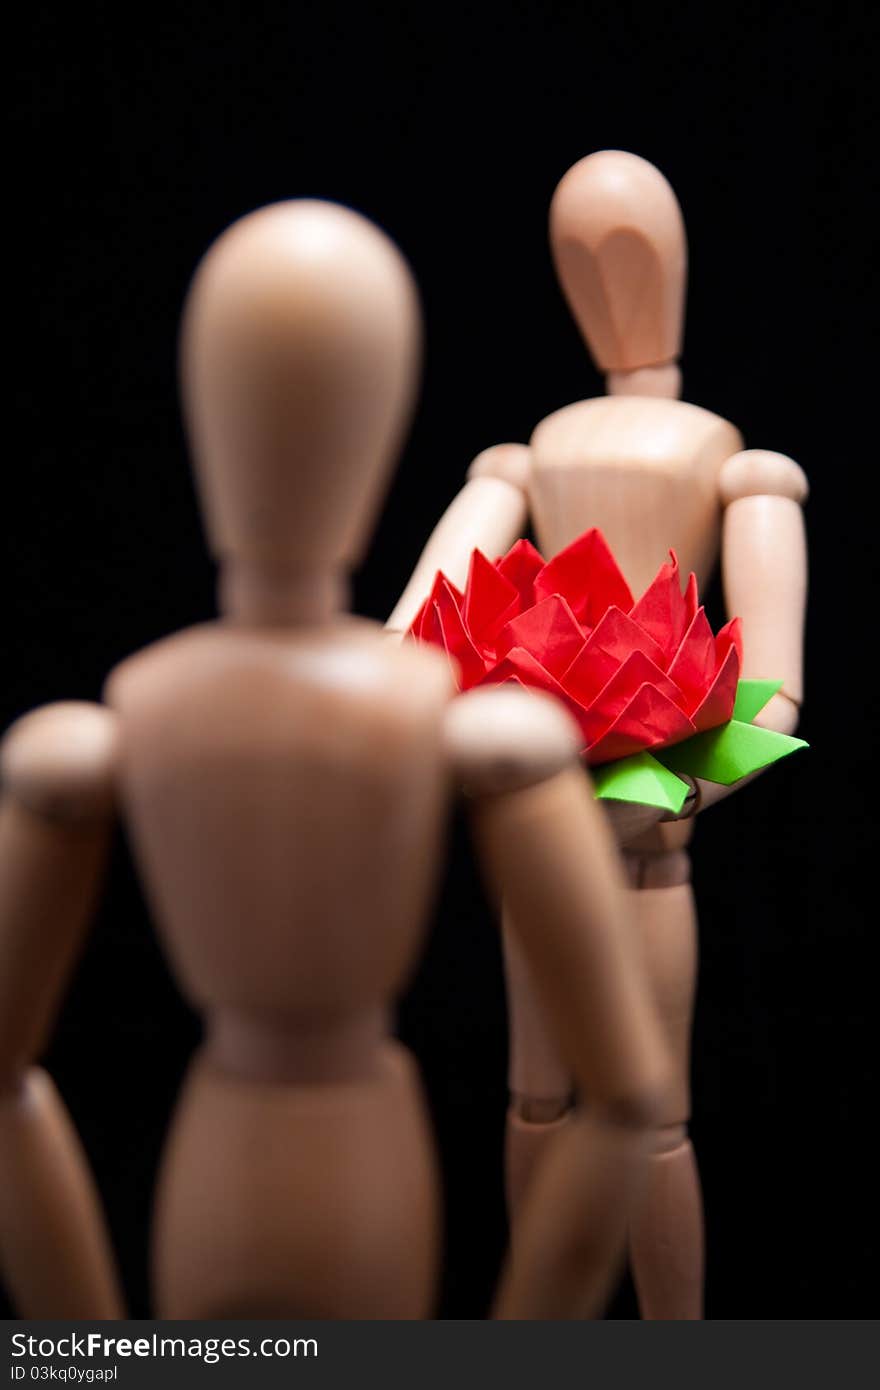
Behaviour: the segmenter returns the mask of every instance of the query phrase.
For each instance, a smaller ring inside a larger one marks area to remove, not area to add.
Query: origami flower
[[[728,783],[804,745],[802,741],[753,727],[750,722],[782,683],[739,681],[742,651],[739,619],[732,619],[715,636],[699,603],[695,576],[691,573],[683,594],[675,552],[639,599],[635,600],[601,532],[592,528],[548,562],[524,539],[493,564],[475,549],[463,594],[441,572],[409,630],[412,637],[447,651],[461,690],[488,683],[516,682],[552,693],[566,705],[582,730],[585,760],[594,767],[598,795],[680,809],[688,789],[674,771]]]

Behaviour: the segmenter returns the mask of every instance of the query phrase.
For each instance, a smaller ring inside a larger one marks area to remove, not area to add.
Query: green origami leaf
[[[650,754],[643,752],[600,766],[592,771],[596,798],[624,801],[659,807],[676,814],[681,810],[690,787]]]
[[[751,723],[759,712],[782,687],[783,681],[746,679],[740,679],[737,685],[735,704],[732,718],[745,723]]]
[[[722,784],[729,785],[807,745],[804,740],[785,735],[734,719],[729,723],[697,735],[676,745],[658,751],[656,757],[670,770]]]

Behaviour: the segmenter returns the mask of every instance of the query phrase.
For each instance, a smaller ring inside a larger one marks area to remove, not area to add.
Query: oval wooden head
[[[565,296],[598,367],[604,372],[627,371],[676,361],[680,354],[687,266],[686,238],[680,208],[669,184],[653,165],[634,155],[618,151],[602,151],[583,158],[567,172],[556,189],[550,209],[550,238],[555,265]]]
[[[181,336],[182,391],[195,468],[212,550],[221,562],[280,585],[350,568],[358,559],[411,412],[418,372],[421,332],[417,295],[410,271],[392,241],[363,217],[339,205],[303,200],[270,205],[238,221],[220,237],[201,262],[188,295]]]

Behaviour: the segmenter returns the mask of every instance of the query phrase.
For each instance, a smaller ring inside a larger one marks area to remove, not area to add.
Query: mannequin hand
[[[788,735],[794,734],[799,721],[800,711],[798,706],[788,697],[784,693],[780,692],[773,696],[766,706],[760,711],[753,721],[754,725],[770,730]]]

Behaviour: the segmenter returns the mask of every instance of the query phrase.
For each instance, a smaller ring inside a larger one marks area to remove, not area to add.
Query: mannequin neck
[[[269,571],[244,562],[227,560],[221,563],[218,585],[218,601],[221,614],[228,621],[247,627],[292,627],[322,625],[330,621],[346,609],[348,600],[348,578],[338,571],[295,573]]]

